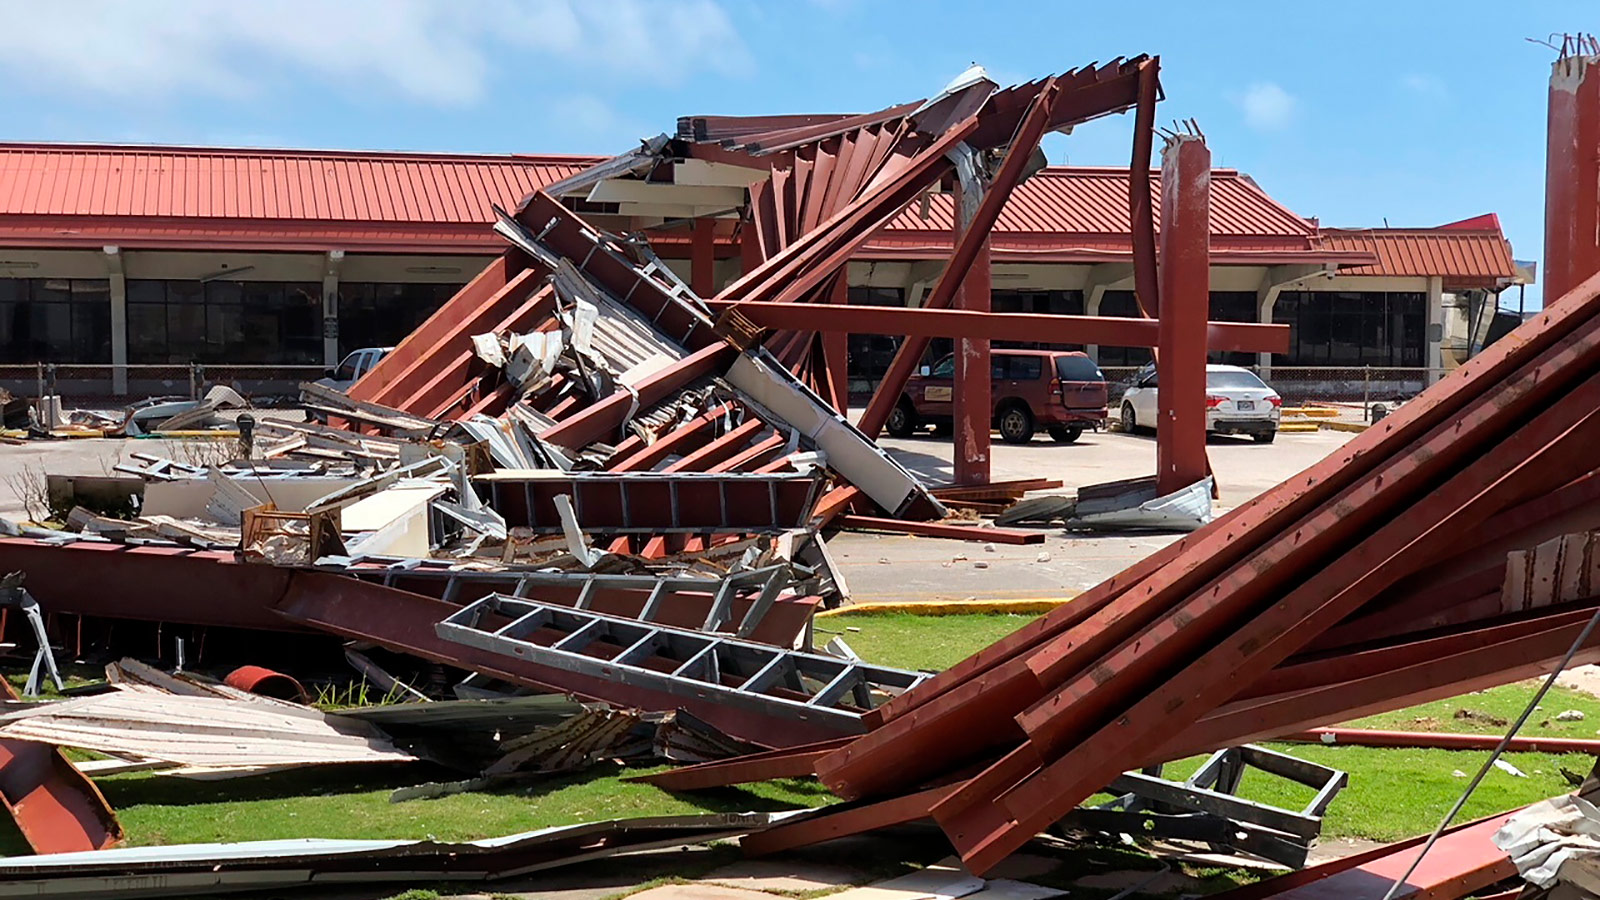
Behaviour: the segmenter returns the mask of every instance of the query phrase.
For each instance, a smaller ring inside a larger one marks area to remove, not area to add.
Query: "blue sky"
[[[644,135],[672,130],[677,115],[867,110],[929,95],[974,61],[1004,84],[1122,55],[1160,54],[1166,93],[1160,120],[1195,117],[1208,136],[1217,164],[1243,169],[1289,208],[1330,225],[1431,225],[1490,211],[1499,213],[1519,259],[1541,256],[1546,89],[1552,51],[1524,40],[1596,25],[1592,4],[1475,0],[1299,4],[1255,2],[1048,3],[839,0],[745,3],[734,0],[255,0],[54,0],[0,0],[9,35],[0,70],[7,94],[0,138],[503,152],[619,152]],[[1047,140],[1051,162],[1126,164],[1132,118],[1120,115]]]

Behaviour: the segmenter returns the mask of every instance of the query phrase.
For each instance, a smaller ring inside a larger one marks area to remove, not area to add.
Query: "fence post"
[[[198,399],[196,365],[193,361],[188,365],[189,375],[190,399]]]
[[[1370,422],[1370,411],[1371,407],[1370,398],[1370,385],[1371,365],[1364,365],[1364,390],[1363,413],[1363,422]]]
[[[45,394],[45,383],[44,362],[36,362],[37,397],[41,402]]]

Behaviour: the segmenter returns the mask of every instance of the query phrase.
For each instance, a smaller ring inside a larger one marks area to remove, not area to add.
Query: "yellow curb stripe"
[[[1071,602],[1077,596],[1075,591],[1071,596],[1047,598],[1030,598],[1007,600],[962,600],[889,602],[860,604],[819,611],[813,617],[819,619],[850,615],[873,615],[906,614],[932,616],[978,614],[1037,614],[1044,613]]]

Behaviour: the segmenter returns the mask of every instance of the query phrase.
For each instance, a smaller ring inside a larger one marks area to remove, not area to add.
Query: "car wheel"
[[[1058,426],[1050,426],[1048,432],[1051,438],[1058,443],[1069,444],[1078,440],[1084,429],[1080,426]]]
[[[1006,408],[1000,416],[999,429],[1003,442],[1014,444],[1024,444],[1030,442],[1034,433],[1034,420],[1030,410],[1021,405],[1013,405]]]
[[[1124,402],[1121,409],[1121,429],[1124,433],[1131,434],[1135,433],[1137,426],[1136,415],[1132,404],[1128,402]]]
[[[1276,435],[1276,431],[1268,431],[1266,432],[1259,432],[1252,434],[1253,440],[1259,444],[1270,444],[1274,442]]]
[[[917,425],[915,411],[907,401],[903,400],[891,411],[885,426],[888,433],[892,436],[898,438],[910,437],[916,429]]]

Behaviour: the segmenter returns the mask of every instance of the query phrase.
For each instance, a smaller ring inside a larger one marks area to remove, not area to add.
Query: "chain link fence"
[[[115,392],[115,367],[107,364],[35,363],[31,364],[0,364],[0,387],[18,396],[60,395],[68,407],[91,408],[116,408],[151,397],[173,397],[197,399],[214,385],[227,385],[259,405],[271,405],[276,401],[289,402],[298,396],[298,383],[322,378],[327,370],[321,365],[292,365],[134,364],[126,365],[126,393]]]

